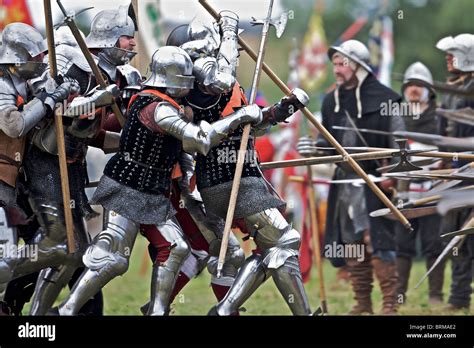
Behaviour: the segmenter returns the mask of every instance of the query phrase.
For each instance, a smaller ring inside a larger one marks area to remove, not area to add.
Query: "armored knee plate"
[[[256,243],[262,251],[263,261],[268,268],[276,269],[283,265],[287,259],[293,256],[298,256],[300,244],[300,234],[294,229],[288,223],[277,209],[273,208],[250,216],[245,219],[247,223],[257,230],[256,238],[255,239]]]
[[[126,272],[129,264],[129,259],[139,228],[138,224],[119,215],[113,211],[109,211],[105,221],[105,229],[96,236],[93,243],[86,251],[83,257],[83,262],[88,269],[85,270],[75,284],[69,296],[59,307],[59,311],[61,315],[73,315],[77,314],[82,306],[113,278]]]
[[[94,271],[106,269],[115,276],[125,273],[128,269],[129,259],[138,232],[139,226],[134,222],[111,211],[108,214],[104,230],[97,235],[92,244],[86,251],[83,257],[83,262],[89,269]]]
[[[180,269],[180,270],[187,278],[192,279],[201,272],[206,266],[208,262],[209,258],[209,254],[205,251],[201,250],[197,250],[191,249],[191,253],[186,257]]]
[[[83,218],[78,216],[76,212],[73,212],[74,234],[76,244],[77,252],[72,254],[68,254],[67,239],[63,207],[56,203],[52,202],[48,202],[43,199],[30,197],[30,203],[41,227],[37,231],[34,237],[25,245],[18,252],[21,257],[16,264],[13,277],[15,278],[38,271],[47,267],[56,267],[64,264],[77,266],[81,264],[81,256],[86,247],[89,243],[89,237],[86,231],[85,224]],[[23,256],[28,255],[33,256],[33,251],[35,254],[35,258]]]
[[[50,244],[56,244],[63,243],[66,239],[66,234],[64,212],[62,208],[53,203],[49,203],[45,201],[32,199],[30,197],[30,203],[34,212],[37,217],[39,223],[45,233],[45,237],[51,240]]]
[[[67,237],[66,226],[63,207],[56,203],[43,200],[30,198],[30,203],[41,227],[39,232],[34,239],[34,243],[37,243],[41,253],[53,255],[56,254],[60,257],[65,257],[67,254]],[[90,242],[90,239],[87,233],[84,219],[73,212],[74,234],[77,249],[83,251]]]
[[[186,259],[190,253],[190,248],[183,236],[183,233],[174,216],[164,224],[157,227],[161,235],[171,244],[170,249],[170,254],[165,262],[157,263],[153,266],[151,289],[151,298],[148,315],[163,315],[167,313],[170,305],[169,301],[180,269]]]
[[[166,223],[157,226],[158,229],[161,235],[171,244],[170,249],[170,254],[167,260],[163,264],[169,265],[169,267],[174,268],[176,264],[181,265],[189,254],[191,249],[188,244],[184,238],[183,233],[180,226],[175,217],[174,217],[166,221]]]

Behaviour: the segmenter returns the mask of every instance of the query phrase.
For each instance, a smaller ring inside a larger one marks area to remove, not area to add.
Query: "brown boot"
[[[354,299],[356,300],[356,304],[348,314],[351,315],[369,314],[373,314],[371,295],[373,279],[373,270],[370,262],[370,258],[366,258],[362,263],[354,259],[346,259],[347,268],[349,272],[349,277],[351,281],[354,294]]]
[[[406,303],[406,292],[408,288],[410,273],[412,262],[411,258],[397,257],[396,263],[397,265],[398,278],[397,291],[397,296],[396,300],[399,305]]]
[[[397,313],[397,305],[396,298],[398,278],[397,273],[397,267],[395,261],[384,261],[378,258],[372,258],[372,265],[373,265],[376,277],[379,281],[383,297],[383,306],[380,314],[387,315],[393,315]]]
[[[350,277],[347,265],[342,267],[338,268],[336,279],[339,281],[348,282],[350,281]]]
[[[428,277],[429,285],[429,304],[439,304],[443,303],[443,294],[442,290],[444,281],[445,260],[443,260],[430,274]],[[426,261],[426,267],[428,271],[436,260],[436,257],[429,257]]]

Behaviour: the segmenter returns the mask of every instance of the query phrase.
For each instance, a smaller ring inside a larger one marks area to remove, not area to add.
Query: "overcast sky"
[[[219,10],[225,9],[235,11],[243,21],[248,21],[253,15],[257,18],[264,18],[268,10],[269,0],[210,0],[209,3]],[[163,18],[173,21],[188,21],[195,17],[197,13],[206,13],[197,0],[159,0],[161,4],[161,9]],[[90,17],[101,10],[108,9],[115,9],[122,5],[129,5],[131,0],[101,0],[100,2],[96,0],[62,0],[64,7],[69,10],[77,11],[84,8],[91,7],[95,9],[88,11]],[[43,2],[39,0],[27,0],[30,8],[35,26],[41,29],[44,27],[44,17]],[[280,0],[275,0],[273,12],[273,17],[278,17],[282,11]],[[52,5],[55,22],[59,20],[61,13],[55,1],[53,0]]]

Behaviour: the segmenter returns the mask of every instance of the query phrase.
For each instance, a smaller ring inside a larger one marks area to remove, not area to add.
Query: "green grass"
[[[147,252],[145,239],[139,236],[132,254],[129,271],[124,275],[115,279],[104,288],[105,315],[141,315],[139,308],[149,299],[151,262],[148,266],[146,274],[141,274],[140,270],[144,259],[143,254]],[[172,307],[171,315],[206,315],[209,309],[217,302],[210,287],[210,275],[205,271],[187,285],[177,297]],[[410,286],[407,295],[407,303],[398,310],[403,315],[446,315],[450,314],[442,311],[445,304],[434,306],[428,304],[428,285],[426,280],[417,291],[413,287],[425,271],[424,261],[415,262],[411,273]],[[274,285],[273,281],[269,278],[244,305],[246,312],[242,315],[287,315],[291,314],[286,304]],[[349,311],[353,304],[351,287],[349,283],[336,280],[336,270],[325,260],[324,265],[324,272],[329,311],[331,315],[344,315]],[[315,277],[317,272],[313,268],[311,281],[304,285],[310,301],[311,307],[314,311],[319,306],[319,283]],[[381,294],[377,283],[375,281],[373,295],[374,310],[378,312],[381,306]],[[444,293],[446,299],[449,293],[450,277],[450,265],[448,264],[445,271]],[[474,314],[474,310],[455,313],[470,315]],[[68,292],[63,291],[60,298],[64,298]]]

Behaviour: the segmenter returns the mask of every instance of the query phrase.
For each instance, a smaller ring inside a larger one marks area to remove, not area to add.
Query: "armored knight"
[[[24,212],[17,203],[17,184],[19,172],[24,156],[26,141],[26,136],[45,116],[53,108],[55,104],[62,101],[78,90],[77,83],[66,81],[55,87],[49,92],[35,94],[29,80],[39,77],[47,66],[41,62],[47,47],[43,37],[35,28],[23,23],[12,23],[6,26],[2,34],[2,45],[0,51],[0,214],[0,224],[2,228],[0,235],[3,252],[8,251],[5,255],[1,255],[0,262],[0,301],[3,297],[3,293],[8,283],[14,276],[14,268],[21,260],[17,257],[18,235],[17,225],[26,224]]]
[[[193,110],[193,123],[183,124],[180,127],[164,118],[158,123],[161,127],[184,135],[183,147],[187,152],[197,151],[196,161],[197,185],[207,211],[224,219],[226,215],[236,165],[235,160],[239,148],[242,131],[241,125],[248,122],[248,112],[243,113],[240,111],[255,105],[246,106],[246,99],[235,77],[238,55],[237,39],[238,25],[238,16],[231,12],[222,11],[220,24],[201,18],[195,19],[188,25],[177,27],[171,34],[168,40],[168,44],[182,47],[194,58],[195,88],[184,99],[184,104]],[[223,300],[210,311],[214,314],[227,315],[236,313],[243,302],[271,275],[294,315],[307,315],[311,313],[301,278],[298,259],[300,236],[283,217],[279,209],[284,207],[285,203],[271,195],[255,160],[253,140],[250,140],[247,150],[253,156],[246,156],[234,218],[244,220],[249,228],[261,252],[248,258],[239,272],[235,281]],[[270,126],[283,121],[298,109],[306,105],[309,98],[303,90],[295,89],[291,96],[283,98],[279,103],[261,110],[254,110],[262,113],[261,119],[254,122],[254,136],[264,133]],[[211,142],[212,149],[202,148],[202,143],[196,141],[204,133],[211,136],[214,131],[220,136]],[[195,132],[195,125],[199,125],[200,132]]]
[[[99,66],[110,81],[115,81],[123,92],[117,101],[124,113],[130,97],[139,89],[139,81],[140,75],[137,70],[126,63],[136,54],[133,50],[135,43],[133,39],[134,33],[133,21],[127,14],[125,7],[120,7],[118,11],[110,10],[100,12],[94,19],[91,26],[91,32],[86,41],[89,47],[99,58]],[[197,192],[192,193],[183,186],[184,181],[180,179],[178,187],[175,185],[177,195],[183,195],[182,199],[186,202],[186,209],[180,209],[178,204],[174,205],[178,212],[177,217],[178,222],[186,224],[185,234],[202,231],[206,241],[216,245],[216,232],[222,229],[216,217],[212,223],[210,216],[204,216],[200,202],[196,200]],[[208,250],[197,250],[193,247],[183,267],[187,274],[181,272],[179,278],[180,282],[178,287],[185,284],[185,279],[189,279],[209,260]],[[227,277],[216,282],[223,286],[231,284],[233,277],[231,276],[240,265],[239,263],[242,258],[242,252],[236,239],[233,238],[230,259],[237,262],[229,262]],[[151,241],[151,246],[156,245],[157,241],[161,235],[154,225],[142,226],[142,232]],[[119,127],[115,117],[109,112],[106,117],[105,132],[118,131]],[[192,163],[186,159],[187,155],[183,153],[180,157],[181,170],[192,170]],[[157,255],[153,255],[158,261],[162,254],[159,249]],[[187,264],[194,264],[200,267],[186,267]],[[184,177],[190,178],[193,174],[188,172]],[[176,204],[174,197],[170,200]],[[109,23],[117,24],[111,27]]]
[[[205,155],[223,137],[226,127],[222,121],[211,125],[205,122],[199,126],[187,121],[185,112],[177,102],[188,94],[194,83],[193,66],[191,60],[185,51],[179,48],[166,46],[161,48],[154,53],[151,65],[152,75],[143,83],[147,88],[132,98],[128,119],[121,137],[120,150],[107,164],[104,174],[93,198],[93,202],[103,205],[110,212],[106,229],[99,234],[92,247],[89,248],[83,259],[88,268],[74,288],[70,296],[58,309],[61,315],[76,314],[77,310],[92,293],[103,286],[114,277],[125,272],[128,266],[129,252],[133,246],[140,224],[156,226],[160,234],[169,244],[170,252],[165,262],[155,262],[153,269],[151,299],[148,314],[162,315],[167,313],[171,294],[181,265],[189,253],[189,247],[175,218],[175,211],[168,198],[171,184],[171,173],[180,156],[182,147],[187,151],[199,151]],[[241,109],[229,116],[236,122],[261,122],[261,111],[252,105]]]
[[[105,89],[92,88],[95,84],[95,80],[91,73],[90,67],[83,57],[75,38],[68,27],[62,26],[54,31],[55,44],[57,48],[57,59],[61,74],[67,79],[76,78],[83,80],[85,96],[76,96],[64,111],[63,115],[74,118],[65,121],[67,125],[65,135],[68,159],[70,166],[76,166],[81,167],[81,184],[76,192],[81,202],[81,206],[86,209],[85,220],[95,215],[87,204],[84,192],[84,184],[88,181],[85,162],[88,145],[101,148],[106,153],[118,148],[119,134],[103,131],[100,127],[103,117],[101,111],[111,104],[114,98],[118,96],[118,90],[116,85],[111,85]],[[54,302],[62,288],[69,282],[70,287],[81,273],[81,263],[71,265],[68,264],[45,268],[39,273],[30,310],[30,315],[44,315]],[[92,314],[97,315],[102,313],[102,294],[98,293],[81,311],[82,314]],[[70,57],[80,56],[73,64],[84,69],[82,73],[70,67]],[[37,88],[42,88],[44,81],[44,77],[34,81],[33,85]],[[51,132],[51,128],[44,133]]]
[[[32,84],[39,98],[43,100],[48,107],[48,113],[36,126],[31,135],[31,144],[24,162],[24,169],[27,174],[25,184],[29,195],[28,200],[40,226],[37,232],[24,248],[38,248],[37,260],[23,258],[16,260],[12,278],[17,278],[50,267],[44,271],[51,274],[41,274],[40,280],[48,279],[43,287],[39,281],[36,293],[42,301],[34,301],[38,306],[31,309],[35,313],[44,313],[52,304],[62,288],[69,280],[74,272],[81,264],[81,254],[89,242],[83,219],[92,216],[93,212],[89,205],[84,191],[86,179],[84,156],[89,142],[93,139],[100,124],[100,120],[92,117],[86,125],[70,108],[63,112],[69,117],[63,117],[65,132],[66,153],[68,164],[68,169],[75,237],[78,253],[68,255],[66,244],[66,230],[65,226],[55,128],[52,112],[58,101],[68,98],[70,94],[85,95],[96,85],[88,64],[79,48],[64,43],[56,47],[56,56],[58,71],[58,80],[65,86],[69,86],[62,99],[55,97],[55,81],[48,79],[49,69],[45,71],[40,79],[36,79]],[[95,107],[109,105],[117,90],[115,85],[106,90],[94,90],[92,98]],[[93,109],[90,104],[88,110]]]
[[[117,102],[123,114],[125,114],[130,98],[140,90],[142,77],[139,71],[128,63],[136,56],[137,52],[133,51],[136,45],[134,37],[136,28],[132,19],[128,14],[126,6],[120,6],[118,10],[105,10],[98,13],[94,18],[91,24],[90,33],[85,40],[88,47],[98,58],[98,65],[101,70],[109,82],[117,85],[121,92]]]
[[[122,92],[117,101],[124,114],[131,97],[140,90],[140,73],[128,63],[136,54],[133,50],[135,45],[134,36],[134,24],[132,20],[127,14],[126,7],[120,7],[119,10],[111,10],[101,11],[92,21],[90,33],[86,40],[88,47],[99,57],[99,67],[110,82],[116,82]],[[178,196],[182,195],[182,199],[186,205],[186,209],[180,209],[178,202],[172,196],[171,200],[178,212],[177,216],[178,222],[186,224],[185,233],[203,233],[206,241],[214,245],[216,241],[216,233],[222,228],[216,218],[211,222],[210,216],[204,216],[197,192],[192,193],[183,186],[186,180],[179,180],[179,185],[174,185]],[[193,277],[209,259],[207,247],[202,250],[196,250],[191,242],[192,249],[183,267],[186,272],[181,272],[179,278],[179,286],[185,286],[185,280]],[[237,240],[233,237],[231,249],[235,257],[228,256],[235,261],[233,267],[229,261],[229,270],[239,269],[242,253]],[[119,131],[120,127],[114,115],[108,112],[104,126],[104,132],[108,135],[110,131]],[[160,233],[156,231],[156,225],[142,226],[142,231],[151,243],[151,247],[156,244],[156,236],[161,237]],[[187,154],[180,156],[181,171],[188,170],[183,177],[189,180],[192,176],[193,164],[187,158]],[[230,285],[233,279],[231,275],[236,271],[227,272],[227,277],[217,282],[221,285]],[[153,258],[160,259],[160,251]],[[194,264],[199,267],[185,266]],[[201,246],[207,244],[202,242]],[[110,23],[115,23],[112,27]]]

